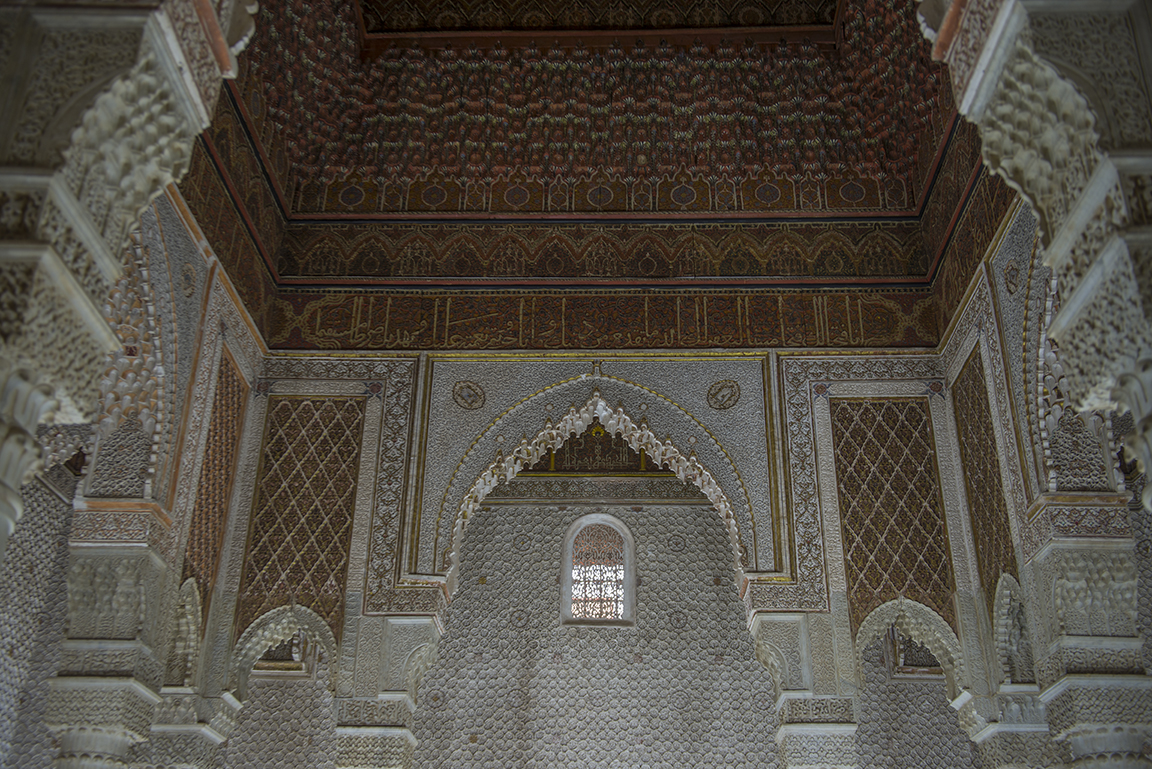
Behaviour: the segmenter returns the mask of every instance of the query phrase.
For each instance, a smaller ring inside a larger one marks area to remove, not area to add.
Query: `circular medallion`
[[[671,198],[674,203],[681,206],[687,206],[696,200],[697,195],[695,190],[690,186],[686,184],[680,184],[671,191]]]
[[[509,615],[509,621],[515,628],[522,628],[527,625],[529,617],[528,612],[522,608],[516,608],[511,611]]]
[[[775,185],[768,183],[764,183],[759,186],[755,192],[756,199],[765,205],[770,205],[775,202],[780,198],[780,191]]]
[[[426,188],[421,195],[421,199],[427,206],[437,206],[443,203],[447,199],[447,194],[443,187],[435,185]]]
[[[520,207],[527,203],[530,197],[527,189],[518,185],[508,188],[504,195],[504,199],[507,204],[514,207]]]
[[[339,200],[343,205],[351,207],[356,206],[362,202],[365,196],[364,192],[358,185],[349,185],[339,194]]]
[[[865,197],[865,190],[861,185],[855,182],[848,182],[840,187],[840,194],[843,200],[854,203],[859,202]]]
[[[197,279],[197,275],[195,270],[191,264],[186,263],[181,267],[180,276],[180,284],[181,290],[185,297],[191,297],[196,289]]]
[[[521,552],[525,552],[530,551],[533,547],[533,539],[530,535],[523,533],[518,533],[513,538],[513,545],[515,549]]]
[[[599,185],[588,192],[586,197],[590,205],[597,207],[602,207],[608,205],[613,198],[613,191],[604,185]]]
[[[454,386],[452,394],[457,405],[466,410],[473,410],[481,408],[484,404],[485,400],[485,394],[483,389],[478,383],[470,381],[458,381]]]
[[[710,387],[707,396],[707,401],[710,407],[720,410],[728,409],[737,404],[740,397],[740,389],[738,383],[731,379],[724,379],[716,382]]]
[[[1005,286],[1010,294],[1014,294],[1018,290],[1020,283],[1020,271],[1016,264],[1012,263],[1007,265],[1004,271],[1004,276]]]
[[[672,534],[667,539],[667,547],[672,552],[682,552],[685,547],[685,541],[684,537],[678,534]]]
[[[686,614],[682,611],[677,610],[669,613],[669,622],[672,627],[678,629],[683,629],[687,624],[688,619]]]

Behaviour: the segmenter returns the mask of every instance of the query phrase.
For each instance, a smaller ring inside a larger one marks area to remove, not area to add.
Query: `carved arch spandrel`
[[[875,609],[864,618],[855,637],[858,677],[862,681],[863,659],[864,651],[873,642],[884,637],[890,627],[895,626],[900,633],[925,646],[940,663],[946,679],[949,697],[955,699],[969,684],[959,640],[946,621],[932,609],[913,600],[902,597],[885,603]]]
[[[571,437],[582,434],[596,418],[612,434],[622,436],[634,451],[644,451],[657,465],[672,471],[682,482],[695,484],[709,500],[726,525],[732,549],[736,583],[742,590],[751,552],[745,538],[753,535],[741,530],[741,517],[751,529],[751,512],[747,494],[738,473],[718,443],[714,458],[727,460],[727,467],[720,467],[727,477],[725,483],[738,488],[743,497],[732,497],[725,492],[713,471],[697,458],[695,451],[685,453],[669,439],[661,440],[646,422],[647,415],[637,422],[620,406],[613,409],[601,394],[601,389],[622,385],[642,389],[629,383],[605,377],[598,380],[591,396],[581,408],[573,406],[555,423],[548,417],[542,429],[531,439],[526,436],[506,454],[496,449],[496,459],[480,471],[457,503],[449,507],[448,496],[460,480],[470,457],[485,449],[492,450],[497,426],[510,416],[511,411],[494,421],[474,443],[457,469],[445,497],[444,514],[451,510],[454,517],[448,560],[447,589],[450,595],[455,590],[463,532],[469,517],[479,509],[484,498],[498,485],[512,480],[526,466],[530,466],[546,455],[548,449],[558,450]],[[644,390],[668,407],[660,410],[664,414],[671,415],[675,406],[654,393]],[[532,399],[572,384],[571,380],[543,390]],[[442,520],[437,522],[437,540],[441,538]],[[693,425],[707,434],[694,419]],[[692,418],[680,409],[680,416]]]
[[[306,607],[293,605],[275,608],[258,617],[244,632],[233,648],[229,687],[241,701],[246,697],[248,677],[256,662],[267,650],[301,632],[318,645],[328,661],[330,687],[338,679],[339,655],[336,639],[326,621]]]

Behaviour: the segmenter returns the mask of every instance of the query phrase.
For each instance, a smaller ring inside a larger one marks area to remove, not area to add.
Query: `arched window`
[[[627,527],[613,516],[598,513],[582,517],[570,526],[565,538],[562,587],[563,621],[567,623],[588,624],[632,624],[634,617],[634,545]]]

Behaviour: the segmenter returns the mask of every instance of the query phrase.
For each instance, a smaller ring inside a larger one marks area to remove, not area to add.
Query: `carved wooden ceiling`
[[[932,60],[911,3],[890,0],[773,0],[665,6],[656,0],[557,6],[517,0],[380,5],[288,0],[263,5],[256,33],[201,145],[185,194],[198,219],[216,220],[220,238],[248,244],[262,266],[236,263],[256,310],[307,318],[311,302],[351,302],[350,290],[376,308],[397,290],[427,299],[442,290],[759,291],[776,297],[814,290],[883,297],[903,320],[870,337],[856,318],[857,344],[932,344],[973,267],[969,250],[989,241],[1012,196],[980,171],[979,139],[973,127],[957,118],[944,66]],[[509,299],[499,313],[537,312]],[[287,346],[309,346],[296,332],[282,331]],[[521,345],[522,330],[499,344]]]

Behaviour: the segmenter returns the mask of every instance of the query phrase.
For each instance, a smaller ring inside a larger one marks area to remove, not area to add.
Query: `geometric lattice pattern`
[[[202,610],[202,621],[206,618],[217,573],[227,520],[229,499],[235,470],[237,451],[248,387],[229,355],[224,354],[221,358],[200,475],[185,556],[181,581],[194,577],[199,592]]]
[[[243,632],[252,621],[271,609],[292,603],[311,609],[327,621],[335,636],[340,637],[343,615],[343,600],[358,475],[365,402],[363,397],[338,398],[270,396],[259,473],[237,612],[237,633]]]
[[[833,399],[830,404],[850,609],[853,633],[870,611],[885,602],[904,595],[935,610],[955,629],[956,621],[953,600],[955,589],[927,399],[864,400]]]
[[[978,347],[963,367],[953,386],[953,396],[960,452],[979,575],[990,617],[992,617],[998,579],[1003,572],[1018,578],[1015,553],[1010,530],[1007,506],[1003,490],[997,447],[981,358]]]
[[[572,583],[571,610],[573,618],[594,619],[619,619],[624,617],[624,541],[622,536],[614,527],[604,524],[592,524],[583,527],[576,536],[572,548]]]

